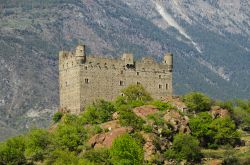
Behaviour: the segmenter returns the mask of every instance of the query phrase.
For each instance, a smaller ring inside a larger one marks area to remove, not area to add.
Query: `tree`
[[[210,125],[212,122],[212,117],[209,113],[205,112],[200,112],[202,113],[197,114],[197,116],[190,119],[189,124],[190,130],[191,128],[192,135],[200,140],[201,144],[203,147],[207,147],[207,144],[212,142],[212,137],[210,135]]]
[[[127,134],[125,134],[115,139],[110,150],[111,155],[112,163],[116,165],[131,165],[131,164],[135,165],[139,165],[143,164],[144,156],[144,154],[142,146],[129,135]]]
[[[10,165],[14,165],[25,164],[26,163],[26,159],[24,155],[25,147],[25,141],[23,136],[17,136],[19,137],[15,137],[8,140],[6,142],[0,143],[0,164],[6,165],[6,164]]]
[[[86,158],[84,159],[91,161],[89,162],[93,162],[97,164],[108,165],[112,164],[111,163],[110,152],[108,149],[102,148],[100,149],[93,149],[85,152],[83,156],[83,158]]]
[[[136,101],[147,102],[152,100],[152,97],[150,95],[141,84],[137,84],[139,85],[130,85],[126,88],[122,90],[122,92],[124,96],[123,96],[126,102],[129,103]]]
[[[77,165],[78,163],[78,159],[74,153],[72,152],[68,152],[70,151],[57,149],[55,150],[50,153],[49,154],[48,158],[45,160],[45,164],[62,165],[62,164],[65,165]]]
[[[184,96],[183,99],[184,102],[189,109],[196,112],[200,112],[209,111],[211,107],[212,101],[210,98],[202,93],[197,92],[194,92],[190,93]]]
[[[176,135],[175,134],[172,148],[166,151],[165,154],[166,158],[169,159],[183,160],[192,161],[199,161],[201,158],[201,153],[199,145],[199,141],[194,137],[188,134],[184,134],[180,133]]]
[[[78,148],[79,150],[81,146],[83,146],[88,136],[88,135],[85,129],[81,123],[78,118],[74,118],[76,119],[69,117],[68,119],[67,114],[64,119],[65,120],[64,122],[66,123],[60,123],[54,133],[53,140],[55,145],[59,148],[63,149],[67,149],[70,151],[78,151]]]
[[[127,110],[119,111],[119,122],[120,122],[122,126],[131,126],[135,129],[137,129],[141,130],[143,126],[144,122],[145,123],[143,119],[142,119],[136,115],[135,114],[134,112],[129,109]]]
[[[219,144],[217,145],[222,145],[229,144],[234,145],[239,139],[239,134],[236,129],[236,127],[234,123],[230,118],[231,117],[227,117],[225,118],[218,118],[213,121],[210,125],[211,135],[214,139],[214,143]]]
[[[103,100],[99,100],[97,101],[91,105],[92,106],[87,107],[82,116],[84,120],[88,123],[93,124],[98,124],[106,122],[111,120],[112,119],[112,115],[116,110],[113,104],[109,102]]]
[[[44,155],[46,154],[46,150],[48,146],[51,142],[51,140],[49,134],[46,130],[38,129],[34,129],[29,133],[27,134],[26,139],[26,144],[25,155],[29,160],[36,161],[40,161],[44,159]]]

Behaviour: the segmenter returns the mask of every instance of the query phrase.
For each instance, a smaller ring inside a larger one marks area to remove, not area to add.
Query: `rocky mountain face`
[[[78,43],[86,43],[89,54],[112,56],[119,56],[124,52],[133,52],[137,59],[143,56],[153,56],[156,60],[160,60],[165,52],[172,52],[174,56],[174,89],[176,95],[195,90],[204,92],[211,96],[221,99],[244,98],[250,98],[250,93],[250,4],[249,0],[231,0],[225,1],[201,0],[125,0],[45,0],[41,1],[35,0],[0,0],[0,88],[0,135],[2,139],[6,137],[31,128],[35,126],[42,127],[48,126],[51,115],[56,111],[58,103],[58,83],[57,54],[60,49],[71,49]]]

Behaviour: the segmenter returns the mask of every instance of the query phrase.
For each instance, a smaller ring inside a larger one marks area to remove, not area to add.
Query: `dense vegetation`
[[[145,91],[141,85],[132,85],[121,91],[124,95],[118,97],[112,103],[101,99],[90,105],[79,115],[75,115],[59,112],[56,113],[53,118],[54,123],[49,130],[39,129],[32,129],[29,133],[12,138],[4,142],[0,143],[0,165],[13,164],[33,164],[37,163],[48,164],[85,164],[124,165],[159,164],[163,164],[164,161],[171,161],[177,163],[184,160],[193,164],[200,164],[203,157],[209,157],[207,151],[214,149],[218,149],[212,151],[218,151],[226,147],[232,149],[236,146],[242,145],[241,136],[242,129],[246,130],[250,125],[250,101],[245,101],[239,100],[227,102],[215,101],[204,95],[196,92],[185,95],[182,99],[188,108],[188,111],[181,112],[178,108],[168,102],[153,100],[149,93]],[[102,128],[100,124],[112,121],[114,112],[118,114],[118,120],[122,127],[132,127],[133,131],[122,134],[114,140],[111,147],[107,148],[95,148],[88,143],[88,140],[95,135],[111,131]],[[189,124],[190,132],[185,133],[174,129],[172,124],[165,121],[166,112],[175,112],[183,117],[189,116]],[[144,135],[149,135],[154,138],[153,143],[157,151],[150,160],[145,157],[144,150],[145,140]],[[246,164],[250,162],[250,157],[245,154],[237,156],[233,153],[221,158],[224,164],[231,162]],[[137,116],[132,109],[143,105],[151,105],[157,108],[158,111],[144,118]],[[211,106],[218,106],[228,110],[229,115],[222,117],[214,117],[211,113]],[[239,161],[242,156],[245,161]]]

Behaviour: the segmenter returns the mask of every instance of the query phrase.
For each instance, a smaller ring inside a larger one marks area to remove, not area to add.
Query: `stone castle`
[[[142,84],[145,88],[152,96],[155,99],[160,99],[166,96],[172,96],[172,79],[173,59],[173,55],[169,53],[164,56],[162,63],[158,63],[150,58],[143,58],[139,61],[134,61],[132,54],[125,54],[119,59],[115,59],[96,56],[86,56],[85,49],[85,45],[78,45],[74,52],[64,51],[60,51],[59,56],[59,68],[60,108],[65,109],[76,114],[80,113],[86,106],[98,99],[112,100],[119,95],[122,95],[121,90],[131,84]]]

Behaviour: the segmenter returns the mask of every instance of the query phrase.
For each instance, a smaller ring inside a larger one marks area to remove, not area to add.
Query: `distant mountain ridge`
[[[250,98],[250,83],[250,2],[246,0],[213,1],[181,0],[158,1],[154,0],[147,1],[141,0],[114,1],[110,0],[46,0],[42,1],[34,0],[14,0],[8,1],[0,0],[0,79],[0,119],[2,128],[6,126],[18,131],[23,131],[34,126],[46,127],[49,123],[49,118],[57,108],[58,102],[58,83],[57,54],[60,49],[72,49],[77,43],[86,43],[88,54],[93,54],[111,56],[119,56],[124,52],[133,52],[137,59],[143,56],[152,56],[157,60],[161,59],[165,52],[172,52],[174,56],[174,87],[176,95],[195,90],[201,91],[218,99]]]

